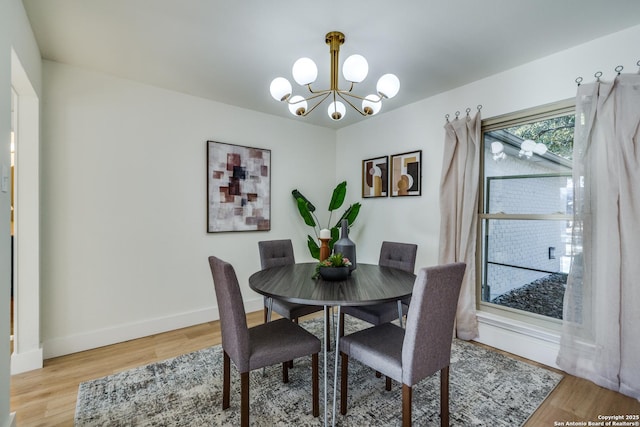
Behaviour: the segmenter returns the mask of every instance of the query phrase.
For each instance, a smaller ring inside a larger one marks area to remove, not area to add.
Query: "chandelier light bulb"
[[[292,87],[289,81],[285,78],[281,77],[276,77],[271,83],[270,88],[270,92],[273,98],[278,101],[284,101],[289,98],[292,92]]]
[[[498,154],[503,152],[504,150],[504,146],[501,142],[497,141],[495,141],[491,143],[491,150],[492,154]]]
[[[531,140],[527,139],[529,140],[524,140],[521,144],[521,149],[527,152],[531,152],[535,150],[536,145],[535,141]]]
[[[498,161],[498,160],[502,160],[506,158],[506,153],[504,153],[504,146],[501,142],[497,141],[495,141],[491,143],[491,149],[493,160]]]
[[[371,94],[366,96],[362,103],[362,110],[368,115],[375,115],[380,111],[381,107],[381,98],[373,94]]]
[[[300,116],[304,115],[307,109],[307,101],[301,96],[297,95],[292,97],[289,101],[289,109],[292,114],[296,116]]]
[[[535,153],[542,156],[543,155],[547,152],[547,146],[543,143],[536,143],[535,147],[533,150]]]
[[[367,77],[368,71],[368,62],[362,55],[355,54],[348,57],[345,61],[343,65],[343,75],[346,80],[350,82],[356,83],[360,83]]]
[[[382,97],[390,99],[397,95],[400,87],[400,83],[398,77],[393,74],[385,74],[378,80],[377,85],[377,91]]]
[[[317,67],[315,63],[311,58],[304,57],[297,60],[294,64],[292,70],[292,74],[294,79],[298,84],[304,86],[313,83],[317,78],[318,71]]]
[[[344,116],[346,112],[346,108],[344,104],[339,101],[335,101],[331,103],[330,104],[327,111],[330,118],[335,121],[341,120]]]
[[[521,148],[519,153],[519,157],[526,157],[527,159],[531,158],[536,147],[536,145],[535,141],[531,140],[524,140],[521,144]]]

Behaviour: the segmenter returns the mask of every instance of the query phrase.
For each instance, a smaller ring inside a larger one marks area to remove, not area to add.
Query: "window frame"
[[[575,114],[575,97],[564,100],[481,120],[481,135],[479,175],[478,213],[476,249],[476,310],[480,313],[489,313],[558,332],[561,328],[562,321],[546,316],[512,308],[489,302],[482,301],[482,287],[485,275],[484,265],[485,243],[485,237],[483,233],[485,221],[494,220],[572,220],[573,216],[569,214],[526,214],[484,213],[487,209],[485,202],[485,134],[488,132],[571,114]]]

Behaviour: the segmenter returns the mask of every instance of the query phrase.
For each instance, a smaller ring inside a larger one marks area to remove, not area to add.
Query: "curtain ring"
[[[480,104],[477,105],[477,109],[479,112],[482,108],[482,105]]]
[[[459,118],[460,112],[461,111],[456,111],[455,116],[456,116],[456,120]]]
[[[577,84],[577,86],[580,86],[583,80],[583,78],[581,77],[577,77],[575,80],[575,81]]]
[[[467,117],[468,117],[471,110],[471,108],[467,108],[466,111],[466,113]]]
[[[445,115],[446,122],[449,122],[449,119],[450,115],[448,114]]]
[[[604,74],[600,71],[599,71],[595,73],[594,76],[598,82],[600,79],[600,77]]]
[[[619,76],[624,68],[622,65],[621,65],[620,65],[616,67],[615,70],[616,71]]]

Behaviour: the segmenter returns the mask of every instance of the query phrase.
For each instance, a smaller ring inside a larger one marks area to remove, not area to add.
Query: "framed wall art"
[[[388,195],[388,184],[389,180],[388,165],[389,163],[387,156],[363,160],[362,165],[362,198],[387,197]]]
[[[403,196],[421,196],[421,179],[422,175],[421,168],[421,150],[411,152],[396,154],[391,156],[391,163],[390,184],[392,197]]]
[[[242,231],[270,231],[271,150],[255,148],[212,141],[207,141],[207,233]]]

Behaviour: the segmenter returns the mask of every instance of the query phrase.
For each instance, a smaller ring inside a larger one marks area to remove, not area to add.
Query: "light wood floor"
[[[72,426],[74,416],[78,386],[81,382],[173,357],[220,343],[220,330],[218,321],[200,325],[48,360],[41,369],[13,376],[11,387],[11,411],[17,413],[17,422],[19,427],[40,426]],[[554,426],[554,422],[579,421],[598,421],[598,415],[611,415],[640,414],[640,402],[615,392],[610,391],[578,378],[567,375],[527,423],[526,427]],[[262,311],[248,314],[248,322],[250,326],[261,323],[263,316]]]

